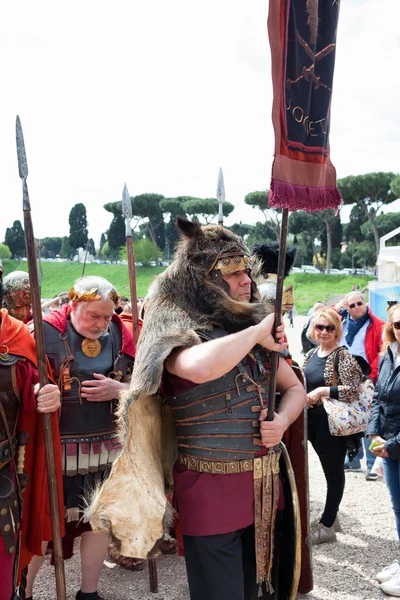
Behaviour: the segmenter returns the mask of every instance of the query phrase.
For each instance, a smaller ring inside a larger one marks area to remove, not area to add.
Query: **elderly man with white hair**
[[[119,448],[115,438],[116,426],[115,413],[120,393],[128,388],[135,351],[132,335],[114,310],[119,301],[119,296],[112,284],[102,277],[87,276],[78,279],[69,293],[70,302],[44,316],[44,328],[46,351],[54,376],[60,387],[62,398],[62,405],[59,424],[62,450],[64,498],[66,521],[66,536],[64,540],[64,558],[72,557],[73,539],[81,534],[81,558],[82,572],[81,587],[76,596],[76,600],[101,600],[97,588],[101,569],[110,541],[108,535],[93,533],[88,523],[82,523],[81,519],[84,506],[91,492],[107,475]],[[33,559],[29,568],[27,596],[31,598],[34,579],[44,559],[38,556]],[[45,555],[46,544],[42,549]]]

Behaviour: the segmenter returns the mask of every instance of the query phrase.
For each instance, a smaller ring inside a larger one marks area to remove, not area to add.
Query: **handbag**
[[[331,435],[336,436],[347,436],[364,432],[367,428],[372,401],[374,393],[374,386],[371,380],[364,376],[363,380],[360,384],[359,389],[359,395],[358,399],[352,402],[344,402],[336,399],[328,398],[323,398],[323,405],[328,417],[328,424]],[[333,386],[337,386],[337,375],[340,349],[338,349],[334,359]]]

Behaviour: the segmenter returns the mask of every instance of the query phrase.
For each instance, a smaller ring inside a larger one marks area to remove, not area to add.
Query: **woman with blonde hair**
[[[334,310],[326,308],[316,312],[311,323],[311,336],[319,345],[308,352],[303,366],[306,384],[308,415],[308,438],[320,460],[327,483],[327,491],[325,507],[320,518],[315,521],[311,537],[312,545],[336,540],[335,524],[345,485],[344,463],[347,449],[356,454],[360,443],[360,436],[334,436],[330,433],[327,414],[321,399],[327,397],[345,402],[357,401],[359,394],[359,388],[362,378],[362,373],[357,361],[344,347],[339,347],[338,342],[343,334],[340,316]],[[334,378],[335,364],[337,364],[336,375]],[[336,522],[336,531],[339,523]]]
[[[400,304],[391,307],[388,311],[388,318],[383,331],[383,342],[377,382],[366,434],[374,444],[373,452],[377,457],[382,457],[386,483],[390,495],[396,523],[397,533],[400,541]],[[381,588],[386,594],[398,597],[400,596],[400,563],[396,561],[378,573],[376,577],[381,584]]]

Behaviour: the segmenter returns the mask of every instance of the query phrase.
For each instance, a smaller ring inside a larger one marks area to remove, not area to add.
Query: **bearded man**
[[[56,443],[59,442],[57,411],[60,407],[60,393],[58,387],[52,383],[39,389],[36,352],[35,343],[25,325],[9,315],[3,307],[0,311],[0,574],[0,600],[10,600],[18,583],[33,554],[40,552],[42,540],[51,539],[51,527],[48,502],[48,486],[45,463],[45,452],[42,420],[39,413],[54,412],[53,433]],[[61,475],[61,457],[58,446],[56,456],[56,467]],[[4,270],[0,262],[0,306],[3,295],[2,275]],[[59,494],[63,493],[59,477]],[[63,514],[61,506],[59,514]]]
[[[62,406],[59,425],[60,429],[63,469],[64,502],[66,514],[66,536],[64,540],[64,557],[69,558],[72,554],[74,537],[81,535],[81,552],[82,574],[81,587],[76,596],[76,600],[100,600],[97,590],[101,568],[110,542],[109,535],[94,534],[89,525],[80,523],[84,503],[90,491],[103,480],[118,452],[119,446],[115,439],[116,423],[115,413],[120,393],[128,389],[135,351],[132,335],[113,311],[120,299],[112,284],[102,277],[87,276],[78,279],[69,293],[70,303],[44,316],[44,331],[47,355],[62,394]],[[32,594],[33,581],[43,561],[43,556],[37,556],[31,563],[28,576],[27,594]]]
[[[251,276],[249,253],[239,237],[220,226],[201,226],[178,217],[178,224],[182,237],[173,262],[154,282],[147,297],[146,311],[130,388],[120,409],[120,438],[124,444],[124,451],[114,464],[110,477],[95,496],[86,514],[96,531],[111,531],[120,543],[124,555],[145,557],[155,552],[160,539],[170,523],[171,513],[166,498],[172,485],[171,468],[173,463],[174,500],[182,532],[191,600],[209,599],[252,600],[265,593],[265,597],[294,598],[297,589],[293,569],[288,578],[292,591],[279,596],[273,596],[273,551],[278,511],[284,504],[279,475],[280,442],[285,431],[304,409],[305,391],[286,362],[280,358],[276,385],[282,399],[272,421],[265,421],[269,378],[270,351],[283,350],[283,327],[278,327],[278,343],[271,335],[275,315],[267,315],[267,306],[259,302],[256,285]],[[288,566],[293,557],[286,556]]]
[[[32,310],[30,285],[28,273],[20,271],[14,271],[5,276],[3,282],[3,300],[2,302],[3,308],[7,309],[9,315],[16,319],[26,323],[32,320]]]

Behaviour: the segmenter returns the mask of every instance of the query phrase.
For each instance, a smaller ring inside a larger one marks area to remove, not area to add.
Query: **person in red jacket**
[[[351,354],[361,356],[368,362],[371,368],[370,377],[375,384],[378,373],[379,355],[382,344],[382,333],[384,325],[384,321],[374,315],[371,310],[367,305],[363,296],[359,291],[353,291],[348,294],[343,299],[335,305],[335,310],[342,316],[343,334],[339,345],[346,346]],[[364,438],[364,443],[367,465],[366,480],[376,480],[378,475],[371,472],[375,459],[374,454],[369,451],[369,441]],[[362,445],[359,452],[350,462],[346,458],[345,466],[345,470],[352,471],[361,471],[361,465],[360,460],[363,456]]]

